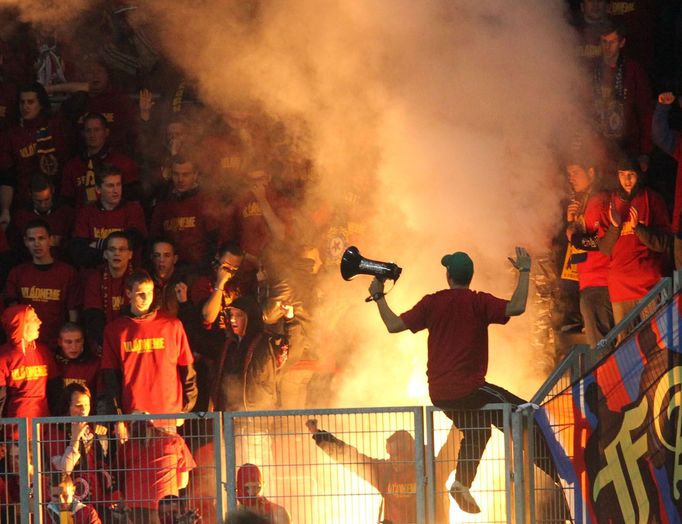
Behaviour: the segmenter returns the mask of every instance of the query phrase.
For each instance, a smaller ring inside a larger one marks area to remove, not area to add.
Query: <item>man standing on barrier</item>
[[[502,412],[490,411],[483,423],[472,419],[472,412],[489,403],[508,403],[519,405],[526,402],[501,387],[484,381],[488,366],[488,324],[505,324],[511,316],[521,315],[525,311],[528,293],[531,259],[524,247],[516,247],[516,260],[508,259],[519,272],[518,283],[510,301],[504,300],[487,293],[470,290],[474,269],[472,259],[465,252],[458,252],[442,257],[441,264],[447,269],[446,276],[449,288],[424,297],[410,310],[397,316],[386,302],[383,281],[375,277],[369,288],[372,300],[376,302],[382,320],[390,333],[399,333],[408,329],[414,333],[428,328],[428,349],[427,372],[430,396],[434,405],[442,409],[462,433],[462,440],[458,455],[456,475],[449,492],[464,512],[479,513],[480,509],[470,492],[485,447],[491,435],[491,423],[503,430]]]

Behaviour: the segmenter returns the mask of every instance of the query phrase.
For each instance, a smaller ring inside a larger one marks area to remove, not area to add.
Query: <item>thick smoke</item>
[[[560,216],[561,177],[556,171],[553,148],[570,133],[581,81],[571,54],[572,34],[563,17],[561,0],[502,2],[498,0],[385,0],[345,1],[144,0],[130,20],[155,30],[158,44],[197,86],[201,97],[219,114],[247,101],[256,100],[268,114],[291,127],[302,122],[306,132],[305,148],[315,165],[316,185],[308,194],[303,224],[322,206],[345,210],[351,205],[359,248],[369,258],[397,261],[405,269],[388,301],[398,313],[408,308],[425,294],[445,287],[444,269],[438,264],[443,254],[458,250],[468,251],[477,264],[472,287],[509,298],[517,278],[506,259],[516,245],[524,245],[536,256],[544,253]],[[427,401],[425,382],[426,336],[387,335],[373,305],[364,304],[368,277],[346,284],[338,276],[326,291],[318,347],[322,356],[335,355],[346,371],[337,385],[337,405],[415,404]],[[491,379],[519,394],[530,395],[539,379],[530,346],[530,313],[502,328],[491,328]],[[19,5],[24,20],[43,21],[75,16],[91,2],[23,1]],[[0,5],[17,3],[0,0]]]
[[[35,24],[39,26],[48,27],[66,26],[93,5],[95,4],[94,0],[0,0],[0,8],[16,8],[19,20],[23,22]]]
[[[562,16],[561,0],[522,2],[472,1],[265,2],[248,4],[227,2],[190,3],[174,7],[160,0],[147,5],[162,29],[163,44],[192,78],[196,78],[203,96],[222,112],[244,94],[259,100],[268,112],[283,119],[304,119],[310,131],[312,156],[319,176],[319,187],[310,196],[310,208],[338,197],[337,207],[346,207],[348,190],[362,195],[360,249],[369,258],[393,259],[406,268],[389,301],[398,312],[408,308],[424,294],[445,286],[440,260],[444,253],[463,249],[473,256],[478,269],[472,286],[509,297],[516,279],[506,259],[516,245],[526,245],[535,255],[543,252],[559,218],[560,179],[556,172],[552,148],[571,123],[579,77],[571,56],[571,33]],[[343,405],[416,403],[425,400],[424,378],[425,338],[408,335],[388,336],[372,306],[362,302],[369,279],[358,279],[358,283],[344,284],[337,280],[328,292],[323,317],[328,336],[321,336],[320,351],[348,357],[345,378],[338,386],[338,402]],[[491,378],[527,396],[538,382],[529,347],[530,315],[492,332]]]

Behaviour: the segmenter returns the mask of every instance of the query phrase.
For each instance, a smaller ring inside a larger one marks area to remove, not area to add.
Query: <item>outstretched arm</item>
[[[384,283],[375,277],[371,283],[369,289],[370,294],[376,303],[382,320],[390,333],[396,333],[404,331],[408,328],[407,327],[399,316],[395,314],[387,303],[383,292],[384,288]]]
[[[519,276],[516,288],[510,300],[505,309],[505,313],[508,317],[520,315],[525,312],[528,295],[529,285],[529,276],[531,259],[525,248],[521,247],[516,247],[516,260],[509,258],[510,261],[519,272]]]

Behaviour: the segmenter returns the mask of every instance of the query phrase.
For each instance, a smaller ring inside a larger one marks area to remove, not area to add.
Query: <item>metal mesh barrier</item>
[[[381,520],[404,524],[424,522],[424,446],[421,408],[379,408],[375,409],[295,411],[262,413],[225,413],[225,433],[227,442],[234,442],[234,446],[227,446],[228,456],[227,484],[230,507],[235,507],[237,500],[243,505],[263,509],[265,502],[245,492],[244,483],[252,478],[246,471],[253,471],[251,464],[259,469],[262,480],[262,496],[267,498],[267,511],[277,512],[286,511],[297,524],[314,523],[375,523]]]
[[[428,478],[434,479],[427,490],[429,514],[435,517],[430,521],[438,524],[450,522],[464,523],[469,522],[510,522],[512,517],[512,492],[509,480],[512,466],[511,457],[511,404],[490,404],[477,411],[464,411],[460,416],[461,427],[455,428],[451,420],[437,408],[427,407],[426,419],[428,455],[434,459],[426,462]],[[463,511],[450,495],[449,489],[458,478],[466,485],[471,480],[470,492],[480,509],[480,513],[474,514]],[[480,463],[476,465],[476,451],[473,455],[464,451],[460,458],[461,463],[457,464],[458,454],[464,444],[474,450],[483,449]],[[459,476],[455,474],[456,466],[463,470]],[[470,441],[462,440],[463,435]]]
[[[75,511],[66,504],[85,505],[77,511],[95,511],[103,523],[136,523],[156,522],[155,518],[161,517],[163,522],[182,522],[186,524],[198,521],[200,515],[204,522],[219,522],[223,513],[222,480],[222,458],[220,413],[211,413],[203,416],[193,414],[173,415],[133,415],[118,417],[71,417],[34,419],[32,445],[34,460],[33,486],[35,495],[33,506],[34,515],[40,514],[45,522],[52,522],[63,510]],[[73,500],[68,494],[72,488]]]
[[[51,522],[68,473],[74,485],[74,500],[97,511],[103,523],[145,523],[160,514],[162,522],[193,523],[224,522],[226,509],[241,505],[274,515],[286,516],[294,523],[375,523],[381,520],[395,524],[466,522],[513,522],[532,511],[538,522],[563,522],[567,507],[551,473],[551,459],[533,435],[534,428],[527,413],[515,413],[509,404],[488,405],[478,411],[462,412],[459,429],[438,408],[422,407],[361,409],[167,415],[141,415],[34,419],[30,428],[22,421],[5,423],[5,434],[19,435],[10,445],[5,442],[5,464],[0,472],[0,488],[8,497],[2,507],[2,522]],[[457,478],[467,485],[480,513],[463,512],[449,490]],[[479,464],[475,453],[458,457],[463,435],[468,435],[468,445],[483,450]],[[128,439],[122,444],[117,421],[124,421]],[[31,446],[26,445],[28,428],[33,432]],[[8,464],[9,455],[16,457],[15,465]],[[172,513],[175,520],[163,520]],[[186,422],[176,425],[178,417]]]
[[[0,523],[17,524],[29,521],[30,502],[32,497],[30,486],[30,475],[32,470],[28,440],[28,427],[26,419],[10,419],[2,419],[0,426]]]

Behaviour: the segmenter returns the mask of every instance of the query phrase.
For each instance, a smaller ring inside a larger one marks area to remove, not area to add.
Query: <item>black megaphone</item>
[[[389,279],[397,281],[401,274],[402,270],[399,266],[391,262],[384,262],[367,259],[360,255],[358,248],[354,246],[350,246],[345,251],[342,257],[340,266],[341,274],[344,280],[348,281],[360,274],[364,274],[373,276],[382,281]]]

